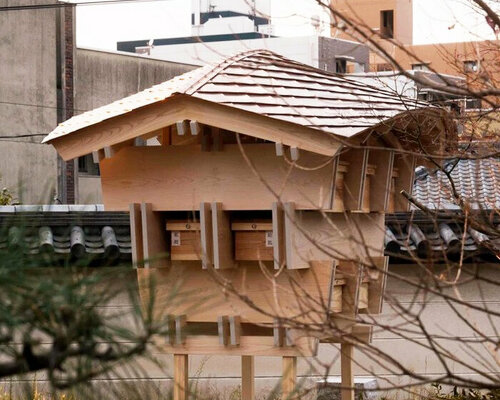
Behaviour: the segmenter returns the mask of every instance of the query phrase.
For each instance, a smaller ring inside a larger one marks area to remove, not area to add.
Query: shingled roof
[[[187,95],[231,107],[313,128],[344,137],[350,137],[403,112],[430,105],[408,98],[403,98],[388,90],[372,86],[293,61],[267,50],[252,50],[229,58],[214,66],[207,66],[194,70],[148,89],[110,104],[76,116],[62,123],[43,140],[47,142],[87,127],[149,105],[162,102],[179,94]]]

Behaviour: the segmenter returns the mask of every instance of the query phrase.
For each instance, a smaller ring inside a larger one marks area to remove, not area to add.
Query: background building
[[[40,1],[14,0],[7,5],[13,9],[0,12],[0,94],[0,186],[9,188],[23,204],[52,202],[54,198],[63,203],[91,203],[100,202],[99,186],[95,179],[96,169],[88,164],[88,159],[67,163],[60,162],[52,148],[41,144],[41,139],[59,123],[71,116],[99,106],[168,79],[191,69],[190,65],[181,65],[153,59],[146,59],[130,54],[103,52],[76,48],[74,37],[74,7],[61,7],[49,0]],[[30,5],[41,6],[30,9],[22,8]],[[44,4],[53,6],[45,9]],[[81,174],[77,173],[80,166]]]

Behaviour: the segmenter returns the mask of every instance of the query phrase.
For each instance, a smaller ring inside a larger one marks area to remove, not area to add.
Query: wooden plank
[[[361,210],[364,193],[364,185],[369,152],[365,149],[351,149],[341,155],[341,161],[349,162],[348,170],[345,174],[344,183],[344,205],[346,210],[356,211]]]
[[[167,354],[211,355],[224,356],[259,356],[276,357],[280,356],[307,357],[312,357],[317,355],[317,339],[304,337],[298,338],[293,346],[275,347],[273,336],[241,336],[239,346],[226,346],[219,344],[219,336],[208,336],[199,335],[195,336],[188,336],[184,344],[180,346],[179,345],[171,346],[163,339],[163,343],[157,341],[155,344],[160,351]]]
[[[326,261],[331,262],[336,259],[363,259],[363,255],[369,254],[373,257],[383,256],[384,247],[385,227],[384,215],[380,213],[352,213],[348,214],[330,213],[323,215],[319,212],[301,211],[298,223],[299,228],[294,231],[293,253],[298,263],[309,265],[313,262]]]
[[[141,205],[136,203],[132,203],[129,207],[130,227],[131,236],[132,254],[132,261],[135,267],[143,266],[144,257],[143,248],[142,221],[141,210]]]
[[[282,399],[293,399],[297,398],[296,393],[297,367],[297,358],[295,357],[284,356],[282,362],[283,360],[283,366],[282,389]]]
[[[166,225],[166,230],[171,231],[199,231],[200,229],[200,222],[196,222],[184,220],[181,221],[177,220],[167,220]]]
[[[231,229],[234,231],[270,231],[273,229],[273,225],[271,221],[263,220],[257,220],[253,221],[235,221],[231,223]]]
[[[242,356],[241,359],[242,366],[241,367],[242,382],[241,387],[241,400],[255,400],[255,373],[254,356]]]
[[[341,400],[354,400],[354,382],[353,365],[354,345],[346,343],[341,343]]]
[[[274,261],[272,241],[272,228],[268,231],[234,231],[235,255],[235,261]]]
[[[329,156],[333,156],[339,149],[339,141],[332,135],[321,131],[242,110],[235,112],[233,107],[218,104],[189,96],[177,94],[165,100],[101,122],[72,133],[55,138],[50,141],[65,161],[90,153],[94,150],[124,141],[173,124],[180,120],[189,119],[205,124],[274,142],[280,142],[286,145]]]
[[[370,150],[369,157],[369,164],[376,166],[376,170],[375,175],[371,177],[370,194],[370,210],[382,212],[386,210],[388,206],[394,158],[394,152],[381,150]]]
[[[204,202],[200,204],[200,229],[201,249],[202,266],[205,270],[213,266],[213,241],[212,220],[211,205]]]
[[[175,341],[176,345],[181,345],[185,344],[187,335],[186,329],[187,325],[187,320],[186,315],[178,315],[176,316],[175,317]]]
[[[230,227],[230,221],[228,213],[223,210],[222,203],[214,202],[211,204],[212,218],[213,253],[214,269],[224,269],[233,268],[235,264],[233,257],[233,242],[232,233]]]
[[[160,213],[152,211],[152,203],[141,203],[142,232],[144,264],[145,268],[161,267],[165,267],[168,265],[167,260],[167,240],[163,222]]]
[[[162,142],[161,142],[163,146],[168,146],[172,144],[172,139],[171,128],[170,126],[168,127],[164,127],[162,130]]]
[[[130,202],[152,202],[154,210],[173,211],[190,211],[198,209],[200,202],[223,202],[225,210],[269,210],[271,204],[277,200],[263,181],[275,192],[282,191],[281,202],[294,201],[297,209],[327,209],[328,195],[332,177],[330,165],[310,171],[294,168],[288,173],[290,166],[281,158],[275,157],[273,144],[254,144],[244,145],[245,153],[253,163],[262,180],[252,172],[242,155],[238,145],[226,144],[223,152],[213,153],[201,151],[199,145],[174,146],[132,147],[124,149],[110,159],[106,159],[101,162],[101,178],[103,194],[103,201],[107,210],[127,210]],[[301,158],[301,165],[313,167],[325,162],[326,157],[304,152]]]
[[[138,269],[139,286],[141,298],[148,299],[148,281],[153,278],[156,283],[156,306],[163,314],[181,315],[185,314],[188,322],[215,322],[220,315],[239,315],[242,323],[268,324],[271,328],[275,318],[296,318],[300,321],[323,320],[330,296],[330,287],[332,267],[319,264],[305,270],[284,270],[276,277],[274,282],[268,278],[275,272],[272,265],[262,267],[267,269],[266,274],[252,262],[241,262],[238,268],[218,271],[215,275],[213,270],[201,270],[199,262],[172,262],[172,268],[149,271]],[[334,313],[341,310],[341,299],[336,298],[331,308]],[[231,284],[237,294],[228,290],[228,285],[224,291],[220,283]],[[341,285],[346,282],[342,279],[335,281],[334,285]],[[254,306],[249,305],[244,298],[240,298],[238,294],[244,295]],[[303,309],[312,310],[309,314],[303,316]],[[307,293],[307,296],[301,296],[297,293]],[[318,304],[324,304],[321,308]]]
[[[394,167],[398,169],[398,176],[395,180],[394,196],[395,198],[395,212],[402,211],[408,211],[410,206],[408,200],[399,193],[404,190],[411,195],[413,187],[415,164],[415,158],[413,155],[401,154],[395,154],[394,159]]]
[[[174,354],[174,372],[173,377],[174,383],[173,400],[188,400],[188,392],[189,388],[188,383],[188,376],[189,372],[188,367],[188,354]]]
[[[284,216],[284,212],[281,203],[273,202],[272,211],[272,220],[273,242],[273,248],[274,268],[278,270],[285,265],[286,260],[285,257],[286,252],[285,251]]]

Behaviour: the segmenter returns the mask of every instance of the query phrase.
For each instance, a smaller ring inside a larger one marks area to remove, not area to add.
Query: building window
[[[417,64],[412,64],[412,70],[421,71],[429,71],[429,63],[415,63]]]
[[[469,60],[470,61],[464,61],[464,71],[467,72],[477,72],[479,68],[478,66],[478,62]]]
[[[345,74],[347,71],[347,63],[345,59],[336,59],[335,64],[335,72],[339,74]]]
[[[92,154],[89,154],[78,158],[78,172],[81,174],[96,176],[100,176],[99,164],[94,163]]]
[[[382,37],[389,38],[393,38],[394,30],[394,11],[392,10],[384,10],[380,12],[380,32],[382,36]]]

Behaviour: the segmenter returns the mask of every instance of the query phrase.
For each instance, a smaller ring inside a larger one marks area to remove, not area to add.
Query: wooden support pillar
[[[354,383],[353,366],[352,362],[353,358],[354,346],[351,344],[345,343],[341,343],[341,400],[354,400]]]
[[[188,395],[188,355],[182,354],[174,354],[174,374],[173,378],[174,382],[173,400],[187,400],[189,396]]]
[[[255,378],[254,356],[242,356],[241,359],[242,366],[241,364],[242,385],[241,400],[254,400],[255,396],[255,386],[254,382]]]
[[[293,356],[283,356],[283,365],[282,388],[282,399],[294,399],[295,397],[294,392],[296,388],[297,364],[297,357]]]

